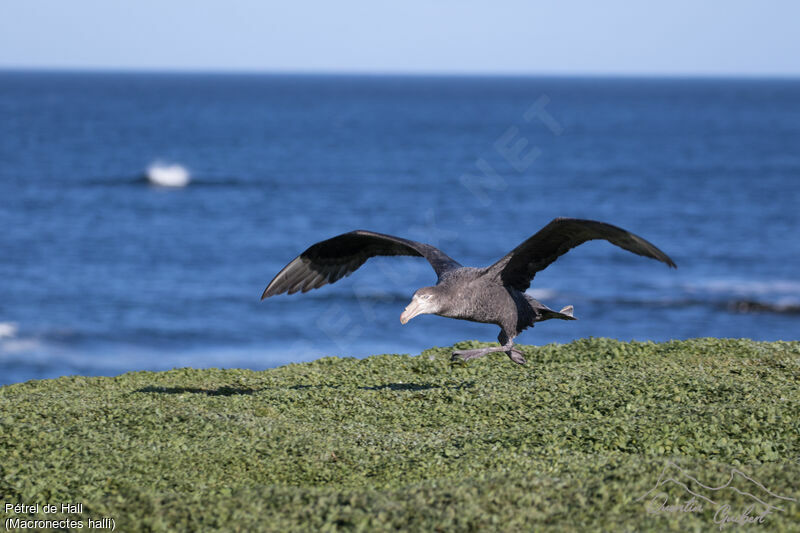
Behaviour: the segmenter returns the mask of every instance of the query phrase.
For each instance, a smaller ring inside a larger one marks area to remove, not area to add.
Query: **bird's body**
[[[435,287],[440,294],[445,294],[447,304],[438,314],[446,317],[498,325],[505,331],[515,336],[538,321],[554,318],[559,314],[528,295],[513,288],[506,287],[483,275],[484,270],[471,267],[462,267],[447,273]]]
[[[361,230],[340,235],[313,245],[285,267],[270,283],[262,295],[262,299],[285,292],[307,291],[335,281],[352,273],[369,258],[378,255],[402,255],[421,256],[428,260],[439,277],[436,285],[419,289],[399,319],[404,324],[419,314],[434,314],[451,318],[498,325],[502,329],[498,338],[501,346],[454,352],[453,356],[467,360],[502,350],[514,361],[520,364],[526,362],[521,353],[513,348],[513,338],[536,322],[551,319],[574,320],[571,305],[556,312],[525,293],[535,275],[573,247],[592,239],[604,239],[631,252],[656,259],[674,267],[671,259],[647,241],[618,227],[590,220],[560,218],[553,221],[494,264],[484,268],[465,267],[433,246],[392,236]]]

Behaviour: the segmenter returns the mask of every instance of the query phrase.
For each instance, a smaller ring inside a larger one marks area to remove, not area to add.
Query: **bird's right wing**
[[[568,218],[556,218],[534,235],[529,238],[497,262],[486,269],[483,275],[495,277],[505,285],[511,286],[521,291],[527,290],[536,273],[542,270],[571,249],[589,240],[602,239],[633,253],[658,260],[675,269],[675,264],[667,255],[645,239],[616,226],[598,221]]]
[[[430,245],[393,236],[362,230],[356,230],[314,244],[283,268],[269,284],[262,295],[262,300],[271,296],[284,293],[306,292],[336,281],[351,274],[370,258],[376,256],[418,256],[427,259],[439,278],[445,272],[462,266],[438,249]]]

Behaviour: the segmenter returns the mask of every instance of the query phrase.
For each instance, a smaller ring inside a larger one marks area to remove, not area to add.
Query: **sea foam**
[[[800,296],[800,281],[779,279],[769,281],[757,280],[735,279],[707,279],[683,285],[684,290],[691,293],[698,292],[721,293],[727,293],[735,295],[768,295],[776,297],[796,296]]]
[[[12,338],[16,336],[18,328],[17,324],[12,322],[0,322],[0,339],[8,338]]]

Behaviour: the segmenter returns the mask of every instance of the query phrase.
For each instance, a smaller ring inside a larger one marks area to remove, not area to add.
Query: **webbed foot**
[[[506,353],[512,361],[520,365],[524,365],[527,362],[522,353],[519,350],[513,349],[511,350],[506,352]]]

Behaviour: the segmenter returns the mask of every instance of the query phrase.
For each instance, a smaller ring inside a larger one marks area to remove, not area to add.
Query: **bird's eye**
[[[426,299],[430,299],[432,295],[428,294],[423,296],[425,300]]]

